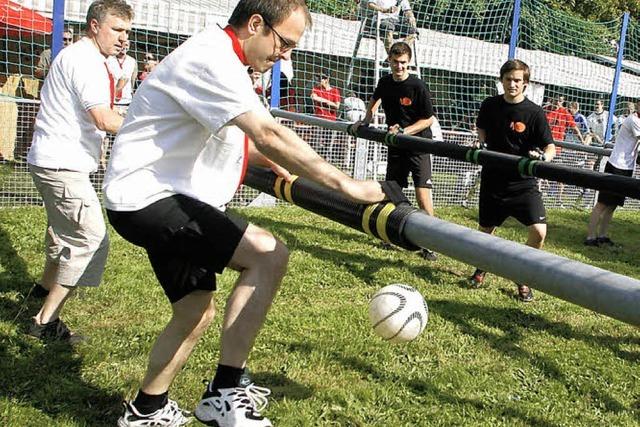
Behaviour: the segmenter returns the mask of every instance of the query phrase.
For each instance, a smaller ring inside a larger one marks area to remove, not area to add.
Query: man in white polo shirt
[[[143,425],[182,425],[184,414],[168,396],[169,387],[186,362],[197,342],[213,319],[215,310],[212,292],[216,287],[215,275],[228,266],[240,273],[226,305],[217,370],[195,411],[195,416],[206,425],[264,427],[272,424],[259,413],[266,403],[269,390],[242,380],[249,353],[287,268],[288,249],[269,232],[224,209],[242,182],[247,163],[268,165],[286,179],[291,179],[284,167],[362,203],[378,202],[386,198],[378,182],[353,180],[326,162],[291,130],[278,124],[265,108],[254,91],[246,67],[265,73],[279,59],[287,59],[312,19],[303,0],[239,0],[226,28],[211,26],[185,42],[162,61],[138,89],[114,145],[104,185],[105,202],[109,219],[116,231],[132,243],[145,248],[157,278],[172,306],[172,318],[153,346],[144,379],[135,400],[128,402],[118,423],[119,427]]]
[[[640,119],[639,115],[640,107],[640,99],[636,103],[635,112],[629,114],[620,127],[613,150],[605,167],[604,172],[616,175],[631,177],[635,168],[640,146]],[[625,197],[617,194],[601,191],[598,196],[598,200],[591,213],[588,228],[588,234],[584,244],[588,246],[614,246],[615,244],[608,235],[608,231],[611,219],[616,208],[624,205]]]
[[[127,39],[133,16],[132,8],[122,0],[97,0],[90,5],[87,15],[87,29],[85,37],[60,52],[53,62],[42,89],[41,104],[36,120],[33,142],[27,158],[34,182],[43,199],[47,215],[48,225],[45,237],[46,259],[41,285],[49,291],[42,307],[34,318],[29,333],[44,340],[56,339],[74,342],[78,339],[58,317],[65,302],[77,286],[99,286],[108,252],[108,239],[99,201],[88,175],[97,168],[104,132],[116,133],[122,124],[122,117],[111,110],[114,85],[107,68],[107,57],[116,54]]]

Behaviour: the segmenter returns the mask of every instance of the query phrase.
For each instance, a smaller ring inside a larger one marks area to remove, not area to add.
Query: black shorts
[[[599,192],[597,201],[605,205],[610,206],[624,206],[625,196],[617,194],[604,191]],[[605,166],[604,172],[610,174],[623,176],[630,177],[633,175],[633,170],[629,170],[621,169],[615,167],[611,163],[607,162]]]
[[[529,226],[535,224],[546,224],[546,213],[541,194],[536,188],[526,189],[523,191],[508,195],[497,194],[489,189],[485,189],[481,186],[479,200],[479,225],[482,227],[496,227],[501,225],[509,216],[513,217],[525,226]]]
[[[386,175],[386,180],[391,181],[395,181],[403,188],[408,187],[408,175],[411,173],[415,188],[432,188],[432,173],[431,154],[426,153],[414,154],[409,152],[395,151],[389,150]]]
[[[195,199],[182,195],[175,195],[158,201],[138,211],[116,211],[106,210],[109,221],[117,232],[128,241],[145,249],[155,274],[170,302],[174,303],[195,290],[212,291],[216,289],[215,273],[221,273],[230,261],[248,225],[244,219],[219,210]]]

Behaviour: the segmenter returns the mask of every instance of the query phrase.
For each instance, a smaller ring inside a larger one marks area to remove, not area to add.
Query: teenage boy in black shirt
[[[389,61],[392,73],[381,78],[368,105],[365,117],[362,122],[356,122],[357,126],[371,123],[374,113],[381,104],[384,111],[389,134],[404,134],[432,138],[431,126],[435,118],[430,93],[425,83],[417,77],[409,73],[409,66],[412,56],[412,50],[406,42],[395,42],[389,50]],[[431,155],[427,153],[413,152],[389,146],[386,176],[386,180],[396,181],[402,188],[408,187],[408,175],[411,173],[416,193],[417,204],[429,215],[433,215],[431,168]],[[423,249],[420,253],[423,258],[429,260],[437,260],[437,255],[428,249]]]
[[[529,68],[524,62],[517,60],[509,60],[500,68],[500,79],[504,89],[504,94],[487,98],[483,101],[478,114],[477,123],[479,143],[490,150],[547,161],[551,161],[555,153],[552,135],[543,110],[524,96],[524,90],[529,81]],[[529,228],[527,245],[538,249],[542,248],[546,234],[546,213],[535,177],[523,177],[516,171],[484,166],[481,173],[481,183],[479,201],[479,230],[491,234],[510,215]],[[518,298],[526,303],[533,299],[533,293],[526,284],[518,284]],[[484,280],[485,272],[477,268],[471,278],[471,285],[478,288]]]

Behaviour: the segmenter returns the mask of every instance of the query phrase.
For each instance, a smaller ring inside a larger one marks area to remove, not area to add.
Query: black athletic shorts
[[[415,188],[432,188],[432,175],[431,154],[426,153],[414,154],[409,152],[395,151],[389,150],[386,175],[386,180],[391,181],[395,181],[403,188],[408,187],[408,175],[411,173]]]
[[[221,273],[230,261],[248,225],[244,219],[219,210],[195,199],[182,195],[175,195],[160,200],[138,211],[106,211],[111,224],[120,235],[131,243],[145,248],[154,271],[170,302],[174,303],[195,290],[212,291],[216,289],[215,273]]]
[[[610,206],[624,206],[625,196],[617,194],[604,191],[599,192],[597,201],[605,205]],[[629,170],[621,169],[615,167],[611,163],[607,162],[605,166],[604,172],[616,175],[631,177],[633,174],[633,170]]]
[[[501,225],[509,216],[513,217],[525,226],[529,226],[535,224],[546,224],[546,213],[541,194],[536,188],[526,189],[522,191],[507,195],[495,193],[481,185],[479,200],[479,225],[482,227],[496,227]]]

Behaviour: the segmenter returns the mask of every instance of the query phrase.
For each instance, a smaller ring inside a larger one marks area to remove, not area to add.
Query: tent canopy
[[[39,34],[51,34],[53,25],[51,20],[30,9],[26,8],[19,4],[8,0],[0,0],[0,35],[7,37],[28,37]]]

